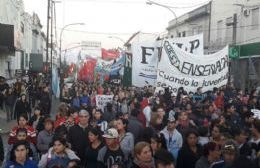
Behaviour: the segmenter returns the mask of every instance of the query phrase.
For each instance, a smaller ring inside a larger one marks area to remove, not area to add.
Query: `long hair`
[[[91,133],[95,135],[96,137],[97,135],[99,140],[102,144],[103,140],[102,135],[102,131],[98,128],[91,128],[89,131],[89,133]]]
[[[184,142],[183,147],[189,147],[188,142],[188,137],[193,134],[197,137],[199,137],[199,136],[198,132],[194,129],[189,129],[188,131],[187,129],[187,133],[186,131]]]
[[[161,144],[161,148],[164,149],[168,150],[167,149],[166,140],[163,134],[162,133],[158,134],[155,134],[150,138],[153,139],[158,143]],[[150,143],[151,145],[151,141],[150,139]]]

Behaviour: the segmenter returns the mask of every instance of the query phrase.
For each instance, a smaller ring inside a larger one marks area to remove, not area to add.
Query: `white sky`
[[[76,25],[78,26],[71,26],[69,29],[78,31],[64,31],[62,38],[62,44],[63,48],[70,47],[72,43],[77,43],[83,41],[101,41],[103,48],[116,48],[123,44],[120,40],[108,38],[110,36],[116,36],[122,38],[125,42],[134,32],[141,31],[147,33],[157,33],[164,32],[170,20],[174,19],[173,14],[165,8],[154,5],[147,5],[145,0],[58,0],[62,2],[56,4],[58,37],[60,33],[60,28],[67,24],[74,23],[85,23],[85,26]],[[47,0],[24,0],[25,11],[31,13],[33,12],[37,13],[41,21],[44,26],[43,31],[46,32],[47,14]],[[192,6],[207,2],[210,0],[155,0],[155,2],[177,7]],[[183,8],[181,9],[173,9],[178,16],[187,12],[195,8]]]

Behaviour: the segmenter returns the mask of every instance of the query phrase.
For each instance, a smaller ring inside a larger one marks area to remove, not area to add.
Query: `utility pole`
[[[237,44],[236,43],[237,29],[237,15],[236,12],[233,16],[233,45]]]
[[[50,12],[50,4],[51,2],[50,1],[52,0],[48,0],[47,13],[47,33],[46,48],[46,57],[47,71],[49,71],[49,67],[48,63],[49,57],[49,48],[48,50],[49,46],[49,26]]]
[[[51,58],[50,63],[50,77],[51,91],[51,96],[53,92],[52,87],[52,75],[53,61],[53,9],[54,11],[53,5],[55,5],[55,3],[51,0],[51,53],[50,60]]]
[[[229,74],[230,72],[229,78],[229,82],[231,82],[231,74],[234,78],[234,76],[237,76],[238,72],[238,60],[230,60],[229,67]],[[233,21],[232,25],[233,25],[232,45],[234,46],[236,45],[237,27],[237,15],[235,12],[233,15]],[[235,86],[238,85],[236,81],[233,81],[233,82]]]

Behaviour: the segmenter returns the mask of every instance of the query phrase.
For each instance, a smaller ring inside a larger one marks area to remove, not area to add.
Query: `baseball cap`
[[[111,128],[106,131],[105,132],[103,136],[104,138],[115,139],[113,138],[118,138],[119,136],[118,132],[115,128]]]
[[[237,152],[237,148],[234,142],[230,140],[231,141],[227,141],[223,147],[222,151],[223,149],[223,152],[230,153],[236,153]]]
[[[168,119],[169,122],[171,122],[175,121],[175,117],[173,116],[169,116]]]

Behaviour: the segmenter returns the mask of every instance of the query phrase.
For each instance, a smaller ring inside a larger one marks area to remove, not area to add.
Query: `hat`
[[[114,128],[111,128],[106,131],[105,132],[103,136],[105,138],[114,139],[119,137],[118,131]]]
[[[230,144],[228,145],[224,145],[223,150],[225,152],[230,152],[235,153],[236,151],[236,149],[234,145]]]
[[[188,96],[187,95],[183,95],[184,96],[181,98],[185,99],[183,98],[188,98]]]
[[[173,116],[169,116],[168,119],[169,122],[171,122],[175,121],[175,117]]]
[[[81,109],[79,113],[79,115],[85,115],[83,114],[88,115],[89,115],[89,112],[87,110],[83,109]]]
[[[230,140],[226,142],[222,149],[224,151],[222,152],[233,153],[237,153],[237,148],[235,142],[234,142],[231,140]]]

